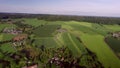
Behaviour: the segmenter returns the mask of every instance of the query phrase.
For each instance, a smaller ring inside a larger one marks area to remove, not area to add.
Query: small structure
[[[13,24],[14,21],[11,19],[1,19],[1,21],[4,25],[4,23],[10,24]]]
[[[23,33],[21,32],[23,31],[18,29],[11,27],[13,28],[10,27],[9,29],[8,27],[3,29],[3,33],[14,34],[15,35]]]
[[[63,58],[61,59],[57,57],[53,57],[49,62],[52,64],[59,65],[61,65],[63,60],[65,59]]]
[[[58,28],[57,32],[62,33],[67,32],[67,29],[63,28],[59,29]]]
[[[22,67],[23,68],[38,68],[38,64],[34,64],[34,65]]]
[[[116,32],[112,33],[112,36],[116,38],[120,38],[120,32]]]
[[[20,46],[25,44],[25,40],[29,37],[28,36],[27,34],[22,34],[18,35],[12,39],[13,41],[13,45],[16,46]]]

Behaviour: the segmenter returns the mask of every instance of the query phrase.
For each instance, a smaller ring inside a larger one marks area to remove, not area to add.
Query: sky
[[[0,0],[0,12],[4,12],[17,13],[28,13],[43,14],[55,14],[70,15],[76,15],[91,16],[107,16],[120,17],[120,0]]]

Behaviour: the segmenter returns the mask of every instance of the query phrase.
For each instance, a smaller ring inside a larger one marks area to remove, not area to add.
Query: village
[[[1,33],[6,34],[14,35],[13,39],[12,37],[11,40],[1,41],[0,42],[1,45],[7,43],[12,43],[11,48],[12,46],[15,50],[16,51],[21,51],[27,44],[27,42],[26,42],[28,39],[28,33],[27,35],[24,31],[24,28],[12,27],[5,27],[1,32]],[[24,56],[18,53],[19,54],[14,53],[12,54],[10,54],[8,55],[10,59],[14,59],[17,64],[19,63],[20,59],[22,59]],[[38,68],[38,64],[27,60],[25,60],[24,63],[25,64],[27,65],[23,66],[21,67],[23,68]],[[13,24],[15,24],[11,22],[13,21],[9,20],[5,21],[7,20],[1,21],[3,22],[7,22],[7,24]],[[7,62],[9,61],[3,61],[5,62],[2,67],[7,67],[5,66],[4,65],[4,64],[8,64],[9,65]],[[24,53],[27,54],[27,53],[28,52]],[[5,23],[0,23],[3,24]]]

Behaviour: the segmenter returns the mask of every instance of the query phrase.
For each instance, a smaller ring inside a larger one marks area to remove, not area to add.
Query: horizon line
[[[79,15],[75,14],[63,14],[51,13],[37,13],[25,12],[8,12],[4,11],[6,12],[0,12],[0,13],[4,13],[15,14],[33,14],[37,15],[41,14],[46,15],[56,15],[69,16],[84,16],[88,17],[86,16],[91,17],[107,17],[120,18],[120,16],[109,16],[105,15],[107,16],[100,15],[102,16],[98,15],[86,15],[82,14],[84,15],[77,14]]]

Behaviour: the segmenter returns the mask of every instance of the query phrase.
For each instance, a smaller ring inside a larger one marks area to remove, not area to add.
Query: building
[[[120,32],[115,32],[111,35],[116,38],[120,38]]]
[[[18,29],[11,27],[13,28],[9,27],[11,28],[6,27],[8,28],[4,28],[2,32],[5,33],[17,35],[17,34],[21,34],[22,32],[22,30],[18,30]]]
[[[29,37],[28,36],[27,34],[20,34],[18,35],[12,39],[14,47],[15,46],[20,46],[25,44],[25,40]]]
[[[39,65],[35,64],[34,65],[22,67],[23,68],[38,68],[38,66]]]

